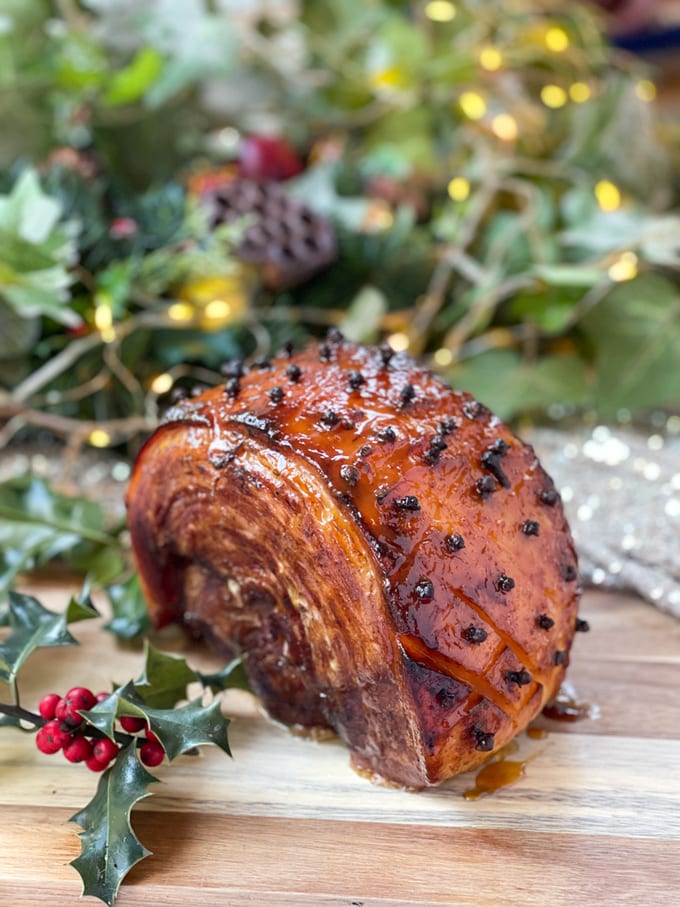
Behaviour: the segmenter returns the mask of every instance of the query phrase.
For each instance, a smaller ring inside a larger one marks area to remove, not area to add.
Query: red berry
[[[42,752],[48,754],[53,754],[59,751],[63,746],[68,744],[71,738],[70,732],[62,728],[57,720],[50,720],[37,731],[36,738],[36,746]]]
[[[129,217],[119,217],[112,220],[109,227],[109,236],[115,240],[126,239],[135,234],[138,230],[138,225],[136,221]]]
[[[129,733],[133,734],[141,731],[146,728],[146,720],[144,719],[132,716],[124,716],[119,719],[123,729]]]
[[[273,180],[277,181],[286,180],[299,174],[303,169],[303,163],[294,148],[281,138],[258,135],[251,135],[244,138],[239,149],[239,173],[242,178],[257,180]]]
[[[39,714],[44,718],[48,720],[54,719],[57,705],[61,698],[58,693],[50,693],[41,698],[38,708]]]
[[[115,742],[108,738],[102,738],[95,741],[93,747],[93,757],[104,765],[108,765],[118,754],[119,748]]]
[[[95,697],[97,703],[101,702],[109,697],[110,693],[108,693],[103,691],[98,693],[97,693]]]
[[[101,772],[105,771],[107,767],[107,763],[100,762],[93,756],[85,760],[86,767],[94,772]]]
[[[163,762],[165,754],[161,744],[154,741],[150,741],[142,745],[140,749],[140,757],[143,764],[149,767],[153,767],[157,766]]]
[[[88,689],[80,687],[70,689],[61,700],[57,703],[55,711],[55,717],[73,727],[79,724],[83,721],[82,716],[78,713],[92,708],[96,703],[96,699],[93,693]]]
[[[70,689],[63,697],[74,704],[78,703],[77,708],[84,710],[88,710],[94,706],[96,702],[96,698],[92,691],[87,688],[81,687],[77,687]]]
[[[160,745],[160,740],[151,730],[147,730],[145,735],[148,742],[156,743]]]
[[[76,735],[63,749],[64,755],[67,760],[74,763],[85,761],[92,757],[92,742],[88,739],[81,735]]]

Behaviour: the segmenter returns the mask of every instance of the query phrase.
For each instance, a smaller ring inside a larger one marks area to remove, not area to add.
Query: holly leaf
[[[227,735],[229,720],[222,715],[219,699],[204,707],[200,697],[179,708],[152,708],[137,693],[134,682],[129,682],[116,690],[92,709],[81,713],[87,720],[110,738],[115,739],[114,721],[122,716],[131,716],[146,720],[151,730],[158,738],[170,760],[201,745],[214,744],[231,756]]]
[[[137,756],[134,739],[119,754],[112,766],[101,777],[94,797],[86,807],[69,819],[80,826],[81,854],[70,863],[83,880],[83,896],[95,896],[108,905],[113,905],[123,879],[133,866],[150,854],[137,837],[130,823],[131,810],[137,802],[149,795],[148,786],[158,780],[143,767]]]
[[[215,700],[209,706],[204,706],[199,698],[180,708],[170,709],[154,709],[143,705],[135,714],[146,718],[152,731],[156,734],[168,757],[171,761],[180,755],[201,745],[212,744],[223,750],[227,755],[231,755],[227,734],[229,720],[222,715],[220,700]]]
[[[151,622],[137,575],[133,575],[127,582],[110,586],[106,590],[111,604],[112,612],[112,620],[104,627],[122,639],[131,639],[144,634],[151,629]]]
[[[146,662],[143,674],[134,684],[135,691],[143,700],[146,705],[162,709],[171,708],[179,701],[186,698],[187,692],[187,685],[198,680],[198,675],[187,664],[183,658],[165,654],[157,649],[146,640],[145,645]]]
[[[64,613],[58,614],[47,609],[32,596],[10,591],[9,598],[9,623],[11,630],[9,635],[0,647],[0,678],[12,685],[19,670],[27,659],[37,648],[73,646],[79,644],[68,630],[67,624],[99,616],[97,612],[90,604],[72,599]]]
[[[214,693],[218,693],[230,688],[240,689],[250,692],[252,691],[244,670],[242,658],[236,658],[230,662],[222,669],[218,672],[206,674],[200,672],[196,672],[197,677],[202,684]]]
[[[87,565],[87,557],[93,557],[104,548],[119,549],[118,539],[104,530],[104,514],[98,503],[81,498],[71,498],[54,493],[42,479],[35,477],[23,477],[0,484],[0,600],[4,599],[17,573],[42,565],[55,558],[73,556]]]

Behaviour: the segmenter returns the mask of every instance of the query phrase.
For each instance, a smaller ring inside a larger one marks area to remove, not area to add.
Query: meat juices
[[[154,623],[181,622],[229,657],[246,652],[245,668],[252,686],[272,718],[300,729],[333,728],[349,746],[353,767],[377,780],[420,789],[476,766],[525,727],[557,691],[564,676],[577,619],[576,555],[558,494],[530,448],[479,403],[391,349],[357,346],[334,334],[329,341],[229,372],[227,382],[171,409],[139,455],[128,494],[129,527],[140,577]]]

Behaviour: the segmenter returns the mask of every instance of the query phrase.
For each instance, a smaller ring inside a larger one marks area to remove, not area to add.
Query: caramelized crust
[[[527,724],[557,690],[565,672],[577,615],[576,556],[559,497],[531,449],[468,394],[456,392],[403,355],[337,340],[290,355],[283,354],[168,412],[163,426],[148,440],[139,457],[128,494],[129,526],[142,584],[155,622],[181,621],[230,655],[244,651],[250,682],[273,718],[294,726],[334,728],[347,742],[355,768],[392,783],[416,787],[434,784],[480,763]]]

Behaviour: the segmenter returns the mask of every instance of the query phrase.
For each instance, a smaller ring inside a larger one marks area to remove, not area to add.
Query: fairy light
[[[619,188],[612,182],[608,180],[601,180],[594,186],[594,193],[598,204],[601,210],[607,212],[611,212],[617,210],[621,204],[621,193]]]
[[[557,109],[563,107],[567,102],[568,97],[566,91],[560,86],[553,84],[548,84],[543,87],[541,91],[541,100],[548,108]]]
[[[518,126],[514,117],[507,113],[503,113],[494,117],[491,123],[491,128],[495,135],[502,140],[507,141],[512,141],[517,138],[518,132]]]
[[[167,393],[172,387],[174,383],[173,376],[169,373],[161,373],[155,377],[151,383],[150,388],[153,393],[157,395],[161,395]]]
[[[639,261],[637,255],[631,251],[627,251],[622,253],[614,263],[608,268],[608,274],[611,280],[617,282],[622,282],[634,279],[638,274],[639,269],[638,264]]]
[[[109,305],[105,304],[100,304],[96,306],[94,313],[94,322],[95,326],[100,333],[104,343],[111,343],[116,337],[116,333],[113,324],[113,314]]]
[[[195,307],[187,303],[182,303],[180,302],[171,304],[167,311],[167,315],[172,321],[181,322],[189,322],[193,320],[195,315]]]
[[[451,364],[453,360],[453,355],[452,351],[446,348],[439,348],[434,353],[433,357],[435,364],[441,367],[445,367]]]
[[[203,313],[203,318],[209,321],[222,321],[230,319],[233,312],[233,306],[228,300],[220,299],[214,299],[205,306]]]
[[[402,67],[396,66],[391,66],[373,73],[370,78],[373,85],[376,90],[393,90],[403,87],[405,83],[405,73]]]
[[[105,448],[109,446],[112,440],[109,433],[102,429],[95,429],[88,435],[88,441],[91,446],[99,448]]]
[[[407,350],[410,345],[410,338],[405,332],[398,332],[392,334],[387,337],[387,342],[395,352],[402,352]]]
[[[471,187],[469,181],[463,177],[454,177],[448,184],[447,189],[448,195],[453,201],[460,202],[465,201],[469,196]]]
[[[454,19],[456,15],[456,7],[448,0],[432,0],[425,5],[425,14],[432,22],[448,22]]]
[[[467,91],[462,93],[459,99],[459,104],[462,111],[469,119],[476,120],[480,119],[486,114],[487,106],[485,99],[479,93],[472,91]]]
[[[635,86],[635,92],[638,98],[646,102],[652,102],[656,97],[657,92],[656,85],[651,80],[643,79],[637,82]]]
[[[565,30],[558,26],[554,26],[547,29],[544,40],[547,48],[551,51],[557,53],[563,52],[569,47],[570,41],[569,37]]]
[[[569,97],[576,103],[583,103],[587,101],[591,98],[592,94],[591,87],[584,82],[574,82],[569,88]]]
[[[487,46],[482,48],[479,54],[479,62],[483,69],[491,72],[499,70],[503,63],[503,57],[501,53],[497,48],[491,46]]]

